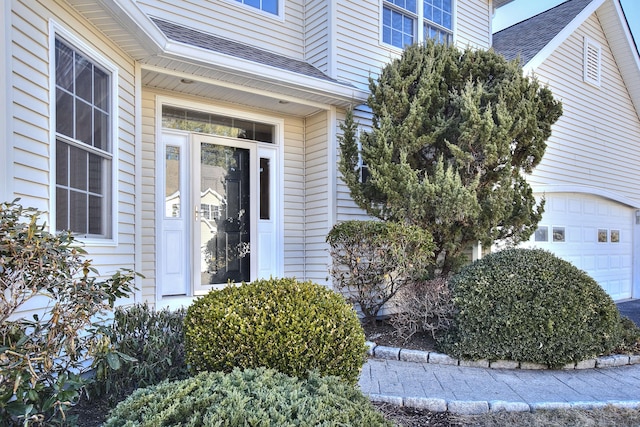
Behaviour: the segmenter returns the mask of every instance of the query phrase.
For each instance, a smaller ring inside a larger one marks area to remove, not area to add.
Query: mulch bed
[[[421,427],[425,426],[440,427],[452,427],[465,425],[461,419],[455,415],[447,412],[434,412],[382,403],[374,403],[375,407],[384,414],[386,418],[393,421],[398,425],[404,427]],[[391,325],[384,321],[378,321],[364,326],[366,339],[380,345],[431,351],[435,351],[435,341],[430,334],[415,334],[408,341],[399,336]],[[78,415],[78,425],[82,427],[98,427],[106,420],[110,407],[105,399],[89,401],[85,397],[70,411],[70,415]]]

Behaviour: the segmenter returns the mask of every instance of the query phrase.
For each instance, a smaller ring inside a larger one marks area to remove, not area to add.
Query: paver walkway
[[[611,403],[616,406],[640,408],[640,365],[579,370],[535,370],[478,368],[377,359],[370,359],[364,366],[359,383],[362,391],[374,400],[439,411],[447,410],[458,413],[481,413],[493,410],[526,411],[547,408],[560,408],[572,406],[586,408],[601,407]]]
[[[588,408],[602,407],[610,404],[621,407],[640,408],[640,364],[609,368],[557,370],[498,369],[469,367],[379,359],[369,359],[363,368],[359,383],[361,390],[373,400],[438,411],[448,410],[456,413],[469,414],[503,410],[514,411],[573,407]],[[629,308],[640,309],[640,302],[636,301],[619,305],[621,312]]]

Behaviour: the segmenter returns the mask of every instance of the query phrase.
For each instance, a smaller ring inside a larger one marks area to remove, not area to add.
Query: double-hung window
[[[261,10],[265,12],[277,15],[279,14],[278,8],[278,4],[279,0],[236,0],[236,1]]]
[[[401,48],[411,44],[429,39],[434,39],[438,42],[448,44],[452,43],[453,37],[453,21],[452,0],[383,0],[382,17],[382,42]]]
[[[113,132],[112,125],[113,103],[112,87],[114,76],[82,52],[76,49],[64,39],[56,36],[55,43],[55,205],[56,231],[69,230],[78,235],[90,238],[112,238],[112,196]]]

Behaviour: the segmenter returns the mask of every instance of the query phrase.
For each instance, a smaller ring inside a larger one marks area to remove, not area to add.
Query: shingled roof
[[[594,0],[569,0],[555,7],[493,34],[493,47],[495,51],[503,55],[510,60],[520,57],[522,64],[526,64],[539,52]]]
[[[219,37],[174,23],[160,19],[152,17],[152,20],[164,34],[168,39],[178,42],[243,59],[303,75],[344,85],[351,86],[343,82],[340,82],[330,77],[310,64],[306,62],[290,58],[240,43]]]

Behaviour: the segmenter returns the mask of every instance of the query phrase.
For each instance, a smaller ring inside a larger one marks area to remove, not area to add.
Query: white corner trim
[[[12,62],[12,41],[11,8],[12,1],[2,2],[0,9],[0,44],[3,48],[3,52],[0,53],[0,99],[2,103],[2,110],[0,113],[0,158],[3,158],[2,169],[0,173],[0,202],[11,201],[14,199],[13,190],[13,173],[14,169],[13,144],[13,111],[12,80],[13,69]]]

